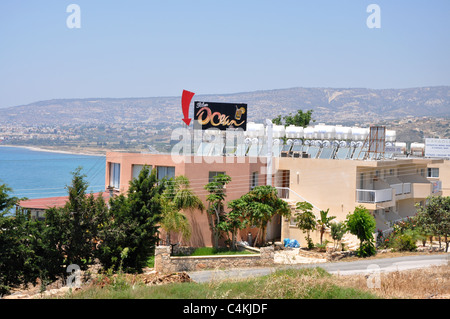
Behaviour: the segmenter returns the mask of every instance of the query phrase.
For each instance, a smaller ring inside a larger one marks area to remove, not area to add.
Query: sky
[[[183,88],[199,94],[221,94],[296,87],[370,88],[374,89],[450,85],[450,1],[446,0],[369,0],[277,0],[142,0],[115,1],[91,0],[0,0],[0,108],[27,104],[38,101],[65,98],[101,98],[181,96]],[[66,9],[73,3],[79,6],[79,20],[73,15],[77,12]],[[366,10],[370,4],[377,4],[379,11]],[[77,21],[80,27],[69,28]],[[374,29],[370,22],[380,23]]]

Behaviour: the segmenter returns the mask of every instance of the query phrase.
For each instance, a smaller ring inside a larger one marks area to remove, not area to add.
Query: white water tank
[[[304,130],[303,127],[301,127],[293,125],[290,125],[285,128],[285,133],[287,138],[303,138],[304,134]]]
[[[265,135],[265,129],[264,124],[249,122],[247,125],[247,131],[246,129],[245,135],[252,138],[255,137],[261,137]]]
[[[335,127],[333,126],[325,125],[324,123],[320,123],[314,127],[314,138],[317,139],[333,139],[335,136]]]
[[[364,141],[369,134],[369,128],[366,128],[352,127],[352,140],[359,141]]]
[[[274,138],[283,138],[286,134],[285,128],[284,125],[273,125],[272,132],[273,139]],[[266,135],[267,133],[267,126],[266,128]]]
[[[305,127],[303,131],[304,135],[304,138],[309,139],[314,139],[315,137],[314,138],[315,133],[315,129],[312,127],[306,127],[306,129]]]
[[[341,140],[347,140],[352,138],[352,128],[350,127],[345,127],[341,125],[337,125],[335,128],[335,138]]]
[[[386,130],[385,141],[388,142],[395,142],[396,138],[396,131],[394,130]]]
[[[404,142],[396,142],[393,144],[397,147],[400,147],[401,149],[401,153],[404,154],[406,153],[406,143]]]
[[[424,156],[425,148],[425,144],[423,143],[418,143],[413,142],[410,146],[411,154],[415,156]]]

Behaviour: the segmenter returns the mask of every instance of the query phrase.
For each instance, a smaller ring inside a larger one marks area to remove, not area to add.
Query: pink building
[[[189,179],[191,188],[196,195],[202,200],[207,208],[206,198],[208,194],[204,187],[216,175],[221,173],[229,175],[232,180],[226,187],[227,202],[239,198],[244,194],[248,192],[255,186],[266,184],[266,165],[263,161],[250,157],[226,157],[174,156],[166,154],[125,153],[119,152],[107,152],[106,157],[106,164],[105,185],[113,194],[126,193],[132,178],[137,177],[143,166],[147,165],[156,170],[158,179],[167,178],[183,175]],[[190,242],[184,244],[198,247],[207,246],[212,246],[212,234],[210,230],[207,213],[195,210],[185,212],[192,226],[192,236]],[[240,240],[247,240],[248,233],[252,232],[253,239],[256,234],[256,229],[250,230],[242,230]]]

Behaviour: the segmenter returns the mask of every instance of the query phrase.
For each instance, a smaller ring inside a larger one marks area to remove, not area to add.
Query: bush
[[[415,242],[412,236],[408,234],[405,233],[398,236],[396,238],[393,243],[393,247],[395,250],[402,251],[412,251],[416,250],[417,247]]]
[[[366,257],[371,256],[376,254],[376,250],[373,241],[373,233],[376,227],[376,223],[375,219],[369,212],[366,208],[362,206],[357,206],[352,214],[348,214],[346,222],[348,229],[351,233],[357,236],[360,241],[360,246],[357,252],[357,256],[362,257]]]

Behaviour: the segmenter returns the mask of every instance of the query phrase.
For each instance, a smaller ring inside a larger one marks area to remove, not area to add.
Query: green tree
[[[205,209],[204,205],[198,196],[196,196],[190,187],[189,180],[184,176],[180,175],[170,182],[166,183],[166,187],[161,197],[162,202],[162,212],[161,227],[166,231],[168,244],[171,244],[170,235],[173,232],[180,233],[185,240],[189,240],[192,230],[187,216],[181,211],[186,210],[198,209],[202,211]]]
[[[292,125],[304,127],[307,127],[312,120],[312,116],[313,110],[309,110],[306,112],[301,111],[303,110],[298,110],[296,114],[292,115],[292,113],[289,113],[289,115],[285,116],[278,115],[277,117],[272,120],[273,124],[279,125],[283,125],[287,126]]]
[[[222,233],[222,229],[226,228],[225,222],[225,218],[224,203],[226,196],[225,190],[225,186],[231,181],[231,177],[225,174],[221,174],[214,176],[213,180],[203,187],[209,192],[206,199],[209,203],[209,206],[207,210],[209,218],[209,222],[211,230],[213,234],[213,243],[215,249],[219,248],[219,239]]]
[[[85,180],[85,175],[81,174],[81,168],[77,168],[73,173],[72,183],[68,187],[69,198],[64,207],[56,208],[51,208],[46,211],[46,224],[49,228],[44,234],[46,235],[45,239],[55,245],[64,259],[64,265],[76,264],[83,270],[93,263],[95,256],[96,247],[98,240],[99,227],[104,221],[107,209],[106,204],[101,194],[96,199],[92,193],[88,194],[86,192],[88,184]]]
[[[9,214],[9,210],[16,204],[17,198],[8,196],[12,190],[3,183],[0,187],[0,296],[9,292],[10,288],[15,287],[26,281],[26,274],[24,265],[27,261],[28,249],[24,242],[26,237],[23,231],[24,217],[21,213],[13,217]]]
[[[441,196],[431,196],[427,198],[427,203],[425,206],[417,205],[416,204],[417,212],[415,219],[419,227],[424,230],[425,233],[429,235],[431,234],[439,237],[439,243],[441,248],[441,237],[443,237],[446,244],[445,250],[448,250],[450,231],[450,196],[445,197]]]
[[[4,184],[0,186],[0,289],[0,295],[8,293],[11,288],[30,283],[35,285],[38,277],[44,286],[50,280],[56,279],[56,275],[62,275],[62,259],[54,246],[50,246],[42,234],[49,229],[43,222],[31,219],[30,214],[25,210],[21,208],[14,209],[14,214],[10,211],[19,200],[15,197],[8,196],[11,189]]]
[[[296,205],[296,209],[302,211],[296,213],[295,218],[296,225],[301,231],[306,231],[307,235],[306,239],[308,248],[311,249],[315,246],[314,245],[310,236],[310,231],[316,229],[317,223],[315,216],[312,210],[313,209],[313,205],[307,202],[298,202]]]
[[[161,195],[164,189],[165,182],[158,181],[156,174],[156,169],[152,171],[145,165],[138,177],[130,181],[130,186],[126,195],[121,194],[112,198],[109,203],[110,207],[106,221],[101,230],[98,256],[104,268],[116,270],[123,267],[124,271],[133,272],[142,272],[142,270],[147,264],[149,257],[153,255],[156,244],[159,239],[159,233],[158,228],[160,224],[163,210],[161,200]]]
[[[334,222],[330,224],[331,232],[331,236],[334,242],[334,248],[336,249],[343,237],[346,231],[347,231],[345,223],[341,222]]]
[[[328,226],[329,227],[330,226],[330,222],[337,217],[333,216],[328,216],[329,210],[328,208],[326,211],[321,210],[320,213],[320,219],[317,220],[318,228],[319,226],[320,238],[320,244],[322,244],[322,242],[323,236]]]
[[[266,229],[269,222],[276,214],[280,214],[282,216],[290,216],[290,210],[288,204],[278,197],[278,193],[277,189],[269,185],[262,185],[254,188],[249,192],[241,197],[245,204],[246,215],[250,224],[258,227],[259,229],[258,235],[255,241],[255,244],[264,245],[266,234]]]
[[[371,256],[376,254],[373,234],[376,228],[376,223],[375,219],[364,206],[357,206],[353,213],[347,215],[346,223],[349,231],[353,235],[357,236],[360,241],[360,246],[356,254],[360,257],[366,257]]]
[[[1,184],[0,187],[0,214],[6,214],[10,211],[9,210],[13,208],[18,201],[19,200],[17,197],[13,197],[8,194],[13,190],[5,184]]]
[[[241,198],[233,200],[228,203],[228,208],[232,209],[226,216],[225,231],[231,233],[231,250],[237,250],[236,241],[238,231],[246,227],[249,221],[246,219],[247,213],[247,209],[246,211],[247,204],[245,200]]]

